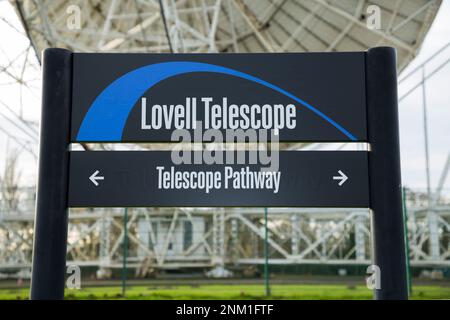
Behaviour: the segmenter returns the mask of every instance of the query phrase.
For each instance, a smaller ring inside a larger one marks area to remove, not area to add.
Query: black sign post
[[[395,49],[390,48],[375,48],[365,52],[348,53],[175,55],[159,54],[80,54],[58,49],[47,49],[44,54],[43,101],[31,295],[31,299],[61,299],[64,295],[64,273],[66,252],[68,207],[216,206],[291,207],[367,207],[372,209],[374,262],[380,271],[375,297],[379,299],[407,299],[400,173]],[[98,142],[169,142],[173,131],[181,127],[195,136],[196,120],[201,120],[207,129],[218,127],[220,132],[230,129],[277,129],[280,141],[329,142],[369,142],[370,151],[279,151],[279,168],[262,174],[262,164],[242,163],[184,163],[175,165],[170,152],[143,151],[69,152],[69,143]]]
[[[70,138],[71,80],[72,52],[61,49],[51,49],[45,51],[43,55],[43,83],[41,121],[40,128],[39,164],[34,234],[34,241],[32,265],[31,299],[62,299],[64,295],[64,285],[66,262],[68,215],[69,148]]]
[[[375,298],[384,300],[393,299],[408,299],[403,219],[402,210],[402,200],[398,116],[396,61],[396,51],[392,48],[383,47],[368,50],[366,58],[366,70],[368,75],[366,83],[367,87],[367,104],[368,136],[371,149],[369,155],[370,207],[372,211],[373,256],[375,265],[379,267],[381,279],[380,288],[375,290]]]

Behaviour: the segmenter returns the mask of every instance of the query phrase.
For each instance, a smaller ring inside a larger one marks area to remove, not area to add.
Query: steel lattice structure
[[[126,1],[50,0],[44,1],[24,0],[12,1],[34,48],[37,53],[47,47],[64,47],[81,52],[167,52],[171,48],[175,52],[284,52],[364,50],[377,45],[391,45],[398,49],[400,71],[415,57],[442,1],[377,1],[355,0],[336,1],[316,0],[177,0],[132,0]],[[379,29],[368,29],[368,5],[378,5],[381,17]],[[79,18],[79,25],[72,24],[71,16]],[[164,24],[166,20],[167,33]]]
[[[90,52],[288,52],[364,50],[375,45],[394,45],[398,51],[398,70],[403,70],[416,56],[441,4],[440,0],[433,1],[299,0],[106,0],[24,0],[9,2],[15,13],[14,17],[1,17],[1,23],[21,37],[23,49],[14,57],[5,55],[0,62],[1,79],[19,86],[26,91],[36,91],[33,76],[39,68],[40,52],[47,47],[64,47],[75,51]],[[247,267],[263,263],[264,220],[262,208],[231,209],[213,208],[151,208],[147,209],[130,209],[127,227],[130,243],[127,261],[140,277],[165,269],[197,268],[218,270],[240,266]],[[269,263],[278,265],[319,264],[346,265],[370,265],[370,211],[358,209],[318,209],[270,208],[269,213]],[[107,276],[110,269],[123,267],[121,244],[124,236],[123,209],[73,209],[70,214],[68,261],[81,266],[99,267],[99,276]],[[448,159],[437,188],[423,198],[415,193],[408,193],[408,221],[411,264],[417,266],[450,266],[449,223],[450,207],[448,197],[442,191],[450,164]],[[0,272],[6,276],[27,277],[30,268],[33,230],[34,187],[15,190],[21,200],[15,204],[8,201],[9,188],[0,197]],[[2,121],[0,127],[3,134],[24,153],[34,158],[37,152],[37,123],[28,120],[18,111],[23,109],[22,97],[19,102],[1,101],[1,111],[9,127]],[[382,19],[379,28],[368,29],[368,5],[378,5]],[[323,147],[319,145],[287,144],[282,147],[292,149]],[[160,149],[165,146],[154,144],[138,147]],[[89,148],[113,148],[109,145],[88,145]],[[211,276],[225,276],[219,272]]]

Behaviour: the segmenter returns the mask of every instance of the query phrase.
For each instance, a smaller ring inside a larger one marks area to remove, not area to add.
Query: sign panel
[[[72,152],[70,162],[69,207],[124,207],[196,206],[207,207],[241,206],[324,207],[369,207],[367,153],[358,151],[281,151],[279,155],[279,164],[277,171],[261,171],[262,164],[250,164],[247,152],[245,164],[228,164],[230,158],[235,163],[241,154],[230,152],[222,153],[224,164],[184,164],[174,165],[171,151],[88,151],[84,152]],[[193,152],[191,161],[196,162],[205,155],[201,152]]]
[[[218,54],[96,54],[73,53],[73,88],[71,136],[71,142],[143,142],[172,141],[171,136],[175,129],[198,130],[216,129],[223,131],[229,129],[272,129],[279,134],[279,141],[366,141],[365,52],[347,53]]]
[[[407,299],[403,217],[402,213],[397,101],[396,54],[392,47],[372,48],[364,53],[246,54],[184,55],[122,54],[80,54],[61,49],[51,48],[44,51],[43,66],[42,133],[40,137],[39,172],[36,208],[36,222],[31,299],[63,298],[63,277],[66,256],[68,207],[180,206],[325,207],[370,207],[373,212],[374,262],[387,276],[375,293],[377,299]],[[68,152],[67,134],[71,135],[71,142],[140,142],[173,141],[172,134],[179,132],[194,134],[194,142],[208,140],[195,138],[198,120],[204,130],[271,129],[279,136],[279,141],[369,141],[374,152],[350,151],[282,151],[274,157],[258,154],[259,160],[249,157],[234,161],[232,152],[218,153],[213,157],[202,151],[194,152],[182,165],[171,151],[102,151]],[[216,161],[220,153],[226,162]]]

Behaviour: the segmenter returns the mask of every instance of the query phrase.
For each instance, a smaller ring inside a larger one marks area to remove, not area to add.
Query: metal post
[[[124,211],[123,224],[124,228],[123,247],[123,258],[122,279],[122,297],[125,297],[126,291],[127,272],[128,272],[127,268],[128,242],[128,234],[127,230],[128,216],[128,208],[125,208]]]
[[[408,299],[405,254],[404,231],[403,221],[399,139],[396,58],[395,48],[383,47],[368,49],[366,56],[366,88],[368,131],[368,142],[370,143],[369,162],[370,205],[372,212],[373,257],[375,265],[379,267],[380,273],[380,282],[374,293],[376,299]]]
[[[68,218],[68,204],[67,200],[68,188],[69,153],[68,147],[70,142],[69,134],[70,130],[72,63],[72,52],[62,49],[46,49],[43,54],[43,76],[42,109],[40,128],[39,165],[37,187],[37,194],[35,218],[31,289],[30,299],[64,299],[64,285],[66,261]]]
[[[407,204],[406,197],[406,191],[404,187],[402,189],[403,207],[404,229],[405,236],[406,262],[407,282],[408,296],[410,297],[412,293],[411,273],[410,266],[410,254],[409,239],[408,228],[407,224],[408,218]]]
[[[426,98],[426,89],[425,80],[426,82],[425,75],[425,68],[423,65],[422,70],[422,91],[423,113],[423,120],[424,132],[425,154],[426,172],[427,192],[428,204],[428,208],[430,208],[431,204],[431,185],[430,181],[429,158],[429,154],[428,131],[427,109]]]
[[[231,229],[232,249],[232,260],[235,265],[239,264],[238,263],[239,255],[239,246],[238,248],[239,242],[239,230],[238,219],[236,218],[232,218],[231,221]]]
[[[110,257],[109,252],[110,248],[111,230],[111,219],[108,215],[108,213],[105,209],[102,213],[100,228],[100,236],[99,255],[100,261],[102,268],[106,268],[110,263]]]
[[[438,226],[437,215],[432,209],[433,202],[433,198],[431,192],[430,170],[429,149],[428,124],[427,108],[426,91],[426,83],[425,66],[422,66],[422,78],[421,82],[422,86],[422,93],[423,115],[424,137],[425,156],[426,172],[427,194],[427,215],[429,234],[429,244],[430,256],[433,261],[439,260],[439,243]]]
[[[356,260],[362,261],[365,259],[366,255],[366,244],[364,230],[364,216],[360,213],[359,213],[355,220],[355,226],[354,224],[355,232],[355,252]]]
[[[268,234],[268,209],[264,207],[264,226],[265,230],[264,245],[264,257],[265,261],[264,266],[264,276],[265,290],[265,294],[266,296],[270,296],[269,273],[269,263],[268,259],[269,259],[268,255],[269,255]]]
[[[298,214],[296,213],[292,213],[291,216],[291,248],[292,256],[293,254],[295,256],[299,254],[299,244],[300,240],[299,233],[299,228],[300,228],[298,220]]]

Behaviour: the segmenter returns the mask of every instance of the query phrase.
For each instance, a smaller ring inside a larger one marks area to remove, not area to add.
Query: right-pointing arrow
[[[348,179],[348,177],[340,170],[338,171],[339,175],[340,176],[333,176],[333,180],[340,180],[338,184],[340,186],[342,186]]]
[[[104,180],[104,176],[96,176],[99,174],[99,170],[96,170],[89,178],[94,185],[97,186],[100,184],[96,181],[99,180]]]

